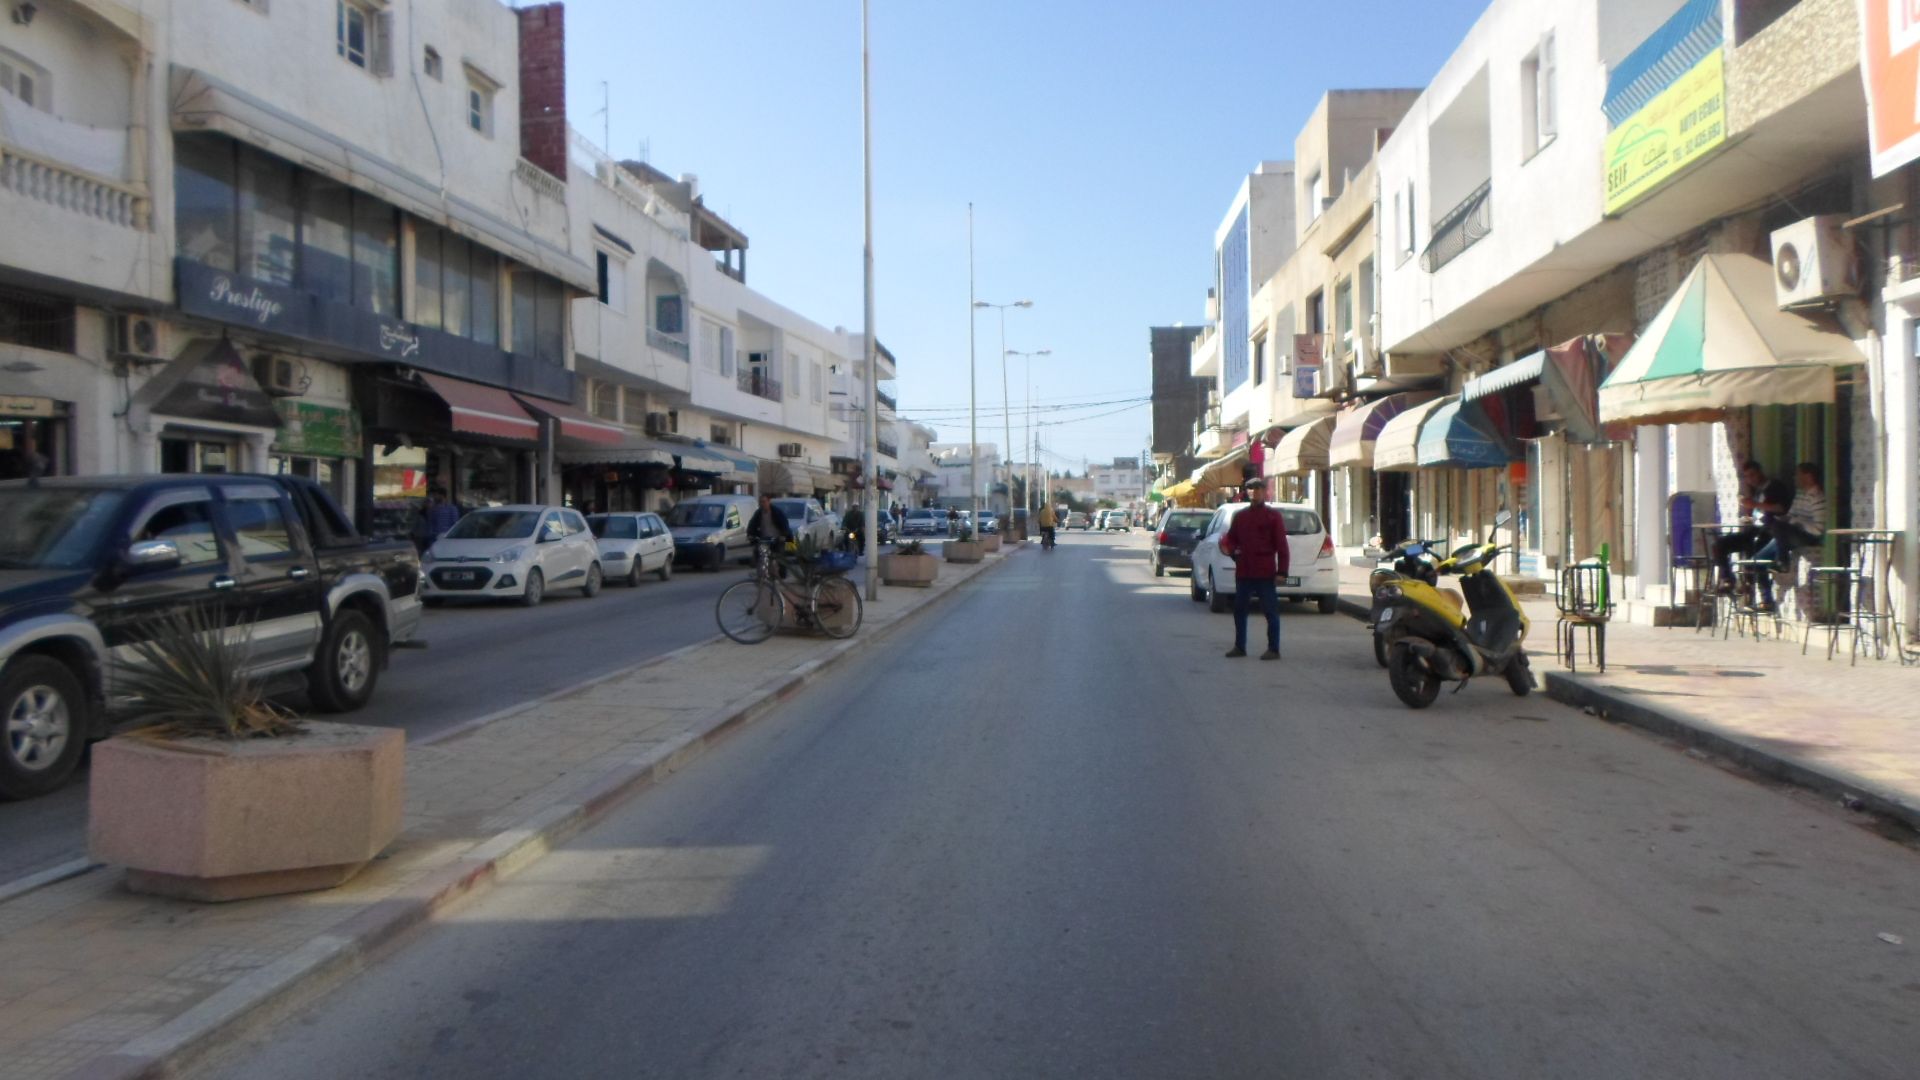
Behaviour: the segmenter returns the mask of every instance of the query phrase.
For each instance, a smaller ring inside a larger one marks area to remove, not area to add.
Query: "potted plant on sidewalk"
[[[1002,542],[1000,534],[996,532],[982,533],[979,539],[985,552],[990,553],[996,553],[1001,550]]]
[[[904,585],[920,587],[928,587],[936,580],[938,571],[938,560],[926,552],[922,542],[912,541],[898,545],[894,551],[880,554],[879,565],[882,582],[887,585]]]
[[[351,878],[398,836],[402,813],[404,733],[391,729],[299,720],[267,701],[258,682],[248,675],[251,634],[231,627],[221,608],[190,608],[153,621],[133,648],[136,660],[116,675],[116,687],[138,702],[140,721],[135,727],[94,747],[89,794],[89,852],[96,861],[125,866],[130,890],[195,900],[222,901],[333,887]]]
[[[984,545],[977,540],[971,527],[962,527],[957,536],[943,545],[943,551],[946,561],[954,563],[977,563],[983,561],[986,553]]]

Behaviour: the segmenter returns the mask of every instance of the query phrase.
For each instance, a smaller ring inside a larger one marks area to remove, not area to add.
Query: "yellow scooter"
[[[1501,547],[1491,542],[1465,548],[1439,565],[1440,576],[1458,576],[1465,596],[1464,609],[1460,595],[1424,581],[1404,578],[1382,584],[1375,595],[1375,630],[1386,647],[1388,674],[1395,693],[1409,708],[1424,708],[1434,703],[1443,681],[1457,682],[1456,692],[1475,676],[1502,676],[1515,695],[1526,696],[1534,687],[1524,641],[1531,624],[1510,589],[1490,568]]]

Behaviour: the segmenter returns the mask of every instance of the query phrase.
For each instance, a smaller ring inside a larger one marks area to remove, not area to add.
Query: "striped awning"
[[[571,405],[546,399],[516,394],[514,398],[533,413],[551,418],[557,423],[559,438],[579,443],[589,443],[610,446],[624,443],[628,432],[618,424],[598,419]]]
[[[1513,451],[1514,444],[1497,431],[1477,406],[1456,398],[1437,408],[1422,426],[1417,441],[1417,464],[1421,467],[1491,468],[1504,466],[1517,459]]]
[[[1434,397],[1431,391],[1414,391],[1389,395],[1338,414],[1329,442],[1329,466],[1372,466],[1376,456],[1376,443],[1389,422],[1409,409]]]
[[[651,465],[672,468],[675,464],[675,445],[647,439],[629,437],[614,445],[595,445],[558,448],[555,456],[561,463],[571,465]]]
[[[1411,471],[1419,466],[1418,444],[1422,427],[1434,413],[1457,398],[1449,396],[1433,399],[1413,406],[1397,414],[1381,429],[1373,450],[1372,467],[1375,471]]]
[[[1266,465],[1266,475],[1273,476],[1293,475],[1329,468],[1329,447],[1337,417],[1328,415],[1288,432],[1269,456]]]
[[[1722,0],[1691,0],[1610,71],[1602,107],[1611,129],[1646,106],[1654,98],[1723,43]]]
[[[446,403],[450,411],[452,428],[456,431],[521,441],[534,442],[540,438],[540,425],[508,391],[430,372],[419,372],[420,376],[430,389]]]

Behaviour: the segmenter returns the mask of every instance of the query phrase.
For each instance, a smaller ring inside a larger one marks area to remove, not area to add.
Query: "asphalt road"
[[[1915,852],[1824,809],[1549,702],[1478,684],[1422,713],[1397,704],[1357,622],[1293,607],[1284,618],[1283,663],[1222,659],[1230,624],[1186,599],[1186,580],[1150,578],[1132,537],[1068,537],[1054,554],[1026,553],[499,887],[449,914],[293,1020],[232,1047],[211,1072],[237,1078],[584,1077],[1901,1077],[1920,1054],[1920,863]]]
[[[503,603],[453,602],[426,612],[420,637],[429,648],[397,650],[366,708],[345,718],[357,723],[404,728],[415,739],[565,688],[604,673],[718,634],[713,615],[714,599],[744,569],[713,572],[683,571],[664,583],[649,575],[638,588],[610,584],[589,601],[575,590],[557,591],[533,610]],[[86,791],[84,770],[72,784],[48,797],[21,803],[0,803],[0,885],[82,855],[85,844]],[[298,709],[305,703],[295,697],[288,703]]]

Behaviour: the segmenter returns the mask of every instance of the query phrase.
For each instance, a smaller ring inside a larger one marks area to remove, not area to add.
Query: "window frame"
[[[377,53],[375,40],[379,23],[377,10],[358,0],[336,0],[336,55],[356,67],[373,74]],[[360,27],[360,43],[357,60],[350,44],[350,33],[356,16]]]
[[[220,512],[234,545],[234,550],[242,562],[250,565],[267,564],[298,558],[302,553],[301,538],[296,530],[295,515],[289,514],[283,499],[276,494],[249,489],[242,491],[223,492]],[[245,504],[261,504],[271,507],[285,533],[286,545],[285,550],[259,554],[248,553],[237,507]]]
[[[444,59],[435,47],[428,45],[423,47],[422,62],[423,73],[437,82],[444,82]]]

